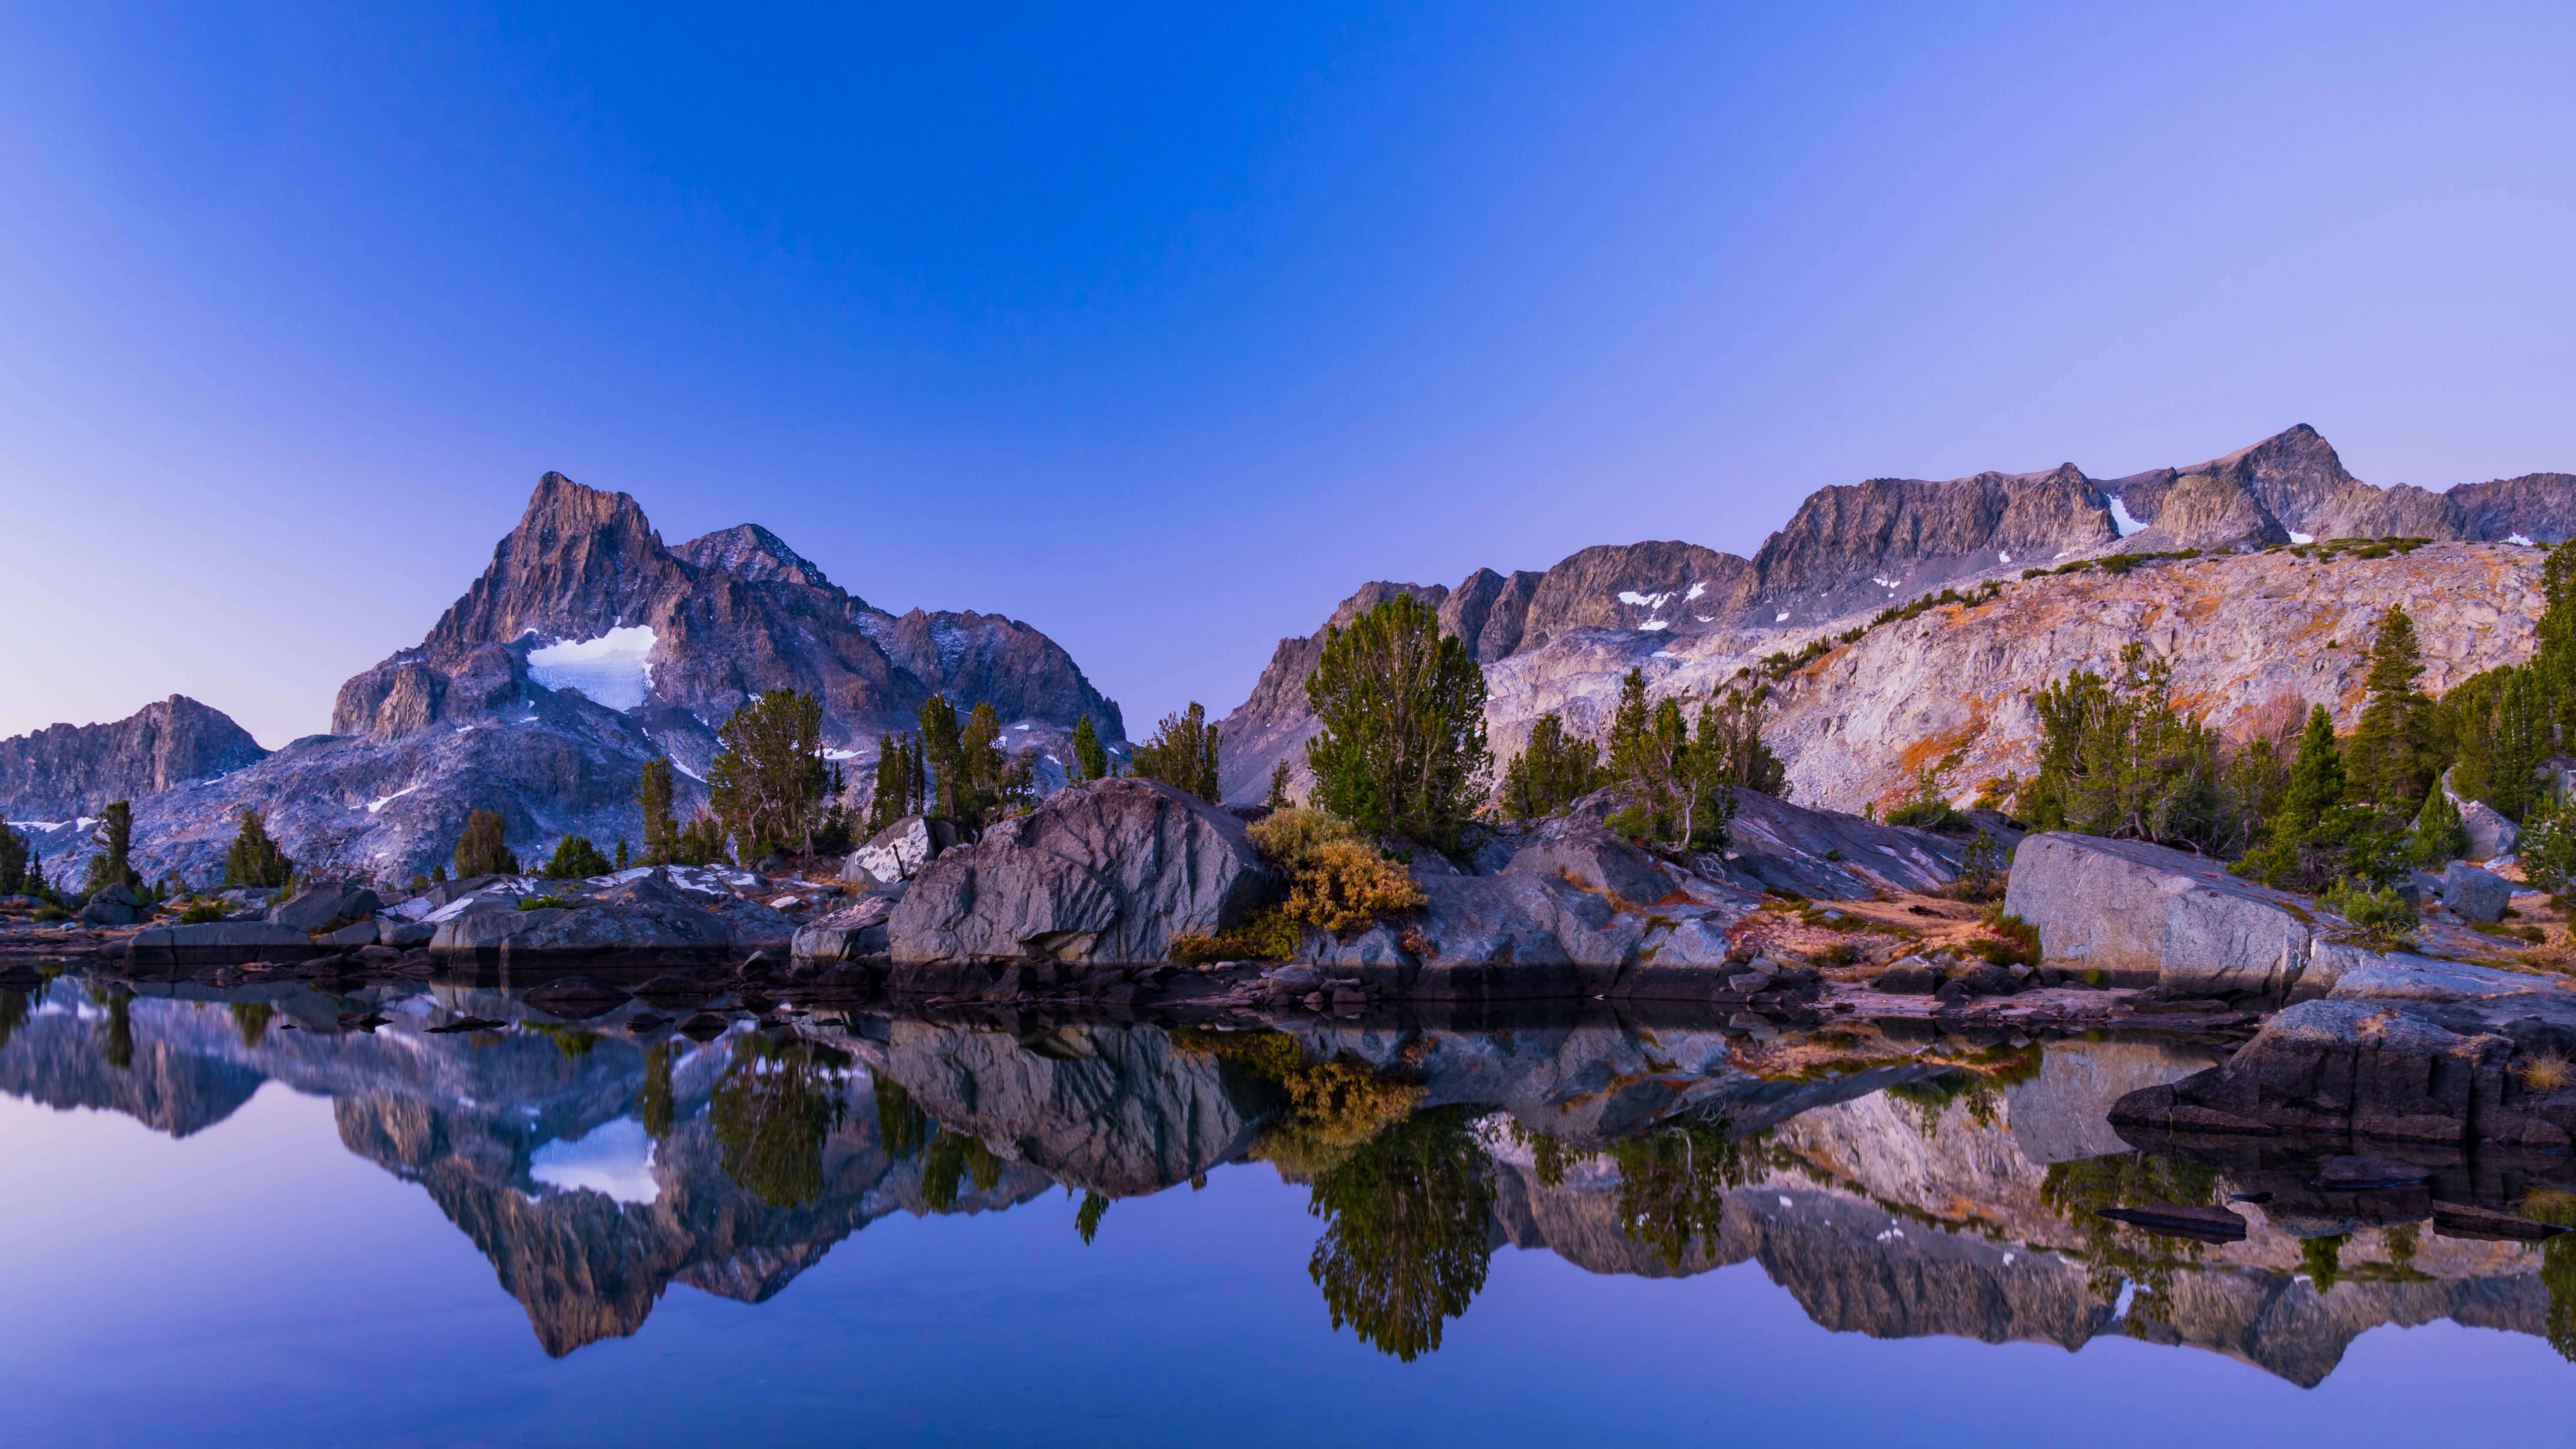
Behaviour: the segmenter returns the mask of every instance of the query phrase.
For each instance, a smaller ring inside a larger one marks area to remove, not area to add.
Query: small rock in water
[[[2152,1203],[2134,1207],[2099,1209],[2098,1216],[2136,1226],[2159,1235],[2191,1238],[2207,1241],[2241,1241],[2247,1234],[2246,1220],[2239,1215],[2222,1207]]]
[[[379,1027],[389,1024],[389,1019],[372,1010],[364,1013],[344,1013],[337,1018],[337,1024],[344,1029],[361,1031],[371,1033]]]
[[[524,999],[530,1004],[552,1011],[558,1006],[606,1008],[630,999],[630,993],[615,985],[595,977],[576,975],[548,981],[528,991]]]
[[[2382,1157],[2346,1156],[2328,1160],[2311,1186],[2322,1189],[2351,1191],[2382,1190],[2417,1186],[2427,1182],[2431,1175],[2429,1170]]]
[[[427,1034],[449,1034],[504,1030],[512,1024],[502,1020],[469,1015],[439,1026],[427,1028]]]
[[[656,1031],[669,1024],[670,1019],[654,1012],[644,1011],[628,1018],[624,1024],[631,1033],[646,1033]]]
[[[2469,1205],[2436,1203],[2432,1220],[2436,1232],[2447,1237],[2495,1241],[2539,1242],[2568,1231],[2566,1227]]]
[[[681,1034],[702,1042],[710,1040],[723,1035],[727,1028],[726,1018],[710,1012],[700,1011],[681,1022],[678,1029]]]

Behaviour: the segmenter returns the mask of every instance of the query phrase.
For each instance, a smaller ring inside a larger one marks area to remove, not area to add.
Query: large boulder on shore
[[[289,899],[272,906],[266,913],[265,920],[309,933],[330,929],[373,918],[384,906],[375,892],[365,887],[334,883],[301,891]]]
[[[636,963],[700,961],[722,957],[734,943],[725,919],[710,911],[674,900],[649,900],[527,910],[497,904],[465,912],[438,924],[429,949],[451,959],[503,962],[517,956],[544,958],[580,956],[620,957]]]
[[[797,929],[792,939],[792,956],[799,961],[848,961],[886,953],[889,940],[888,925],[897,897],[872,892]]]
[[[2467,858],[2472,861],[2485,861],[2514,855],[2519,849],[2519,826],[2483,801],[2467,801],[2459,805],[2463,831],[2468,841]]]
[[[2576,1045],[2576,993],[2551,980],[2482,967],[2410,957],[2393,957],[2346,972],[2326,997],[2300,1002],[2273,1016],[2227,1063],[2171,1084],[2141,1089],[2120,1098],[2110,1111],[2113,1122],[2160,1131],[2277,1135],[2291,1133],[2448,1143],[2500,1142],[2566,1153],[2576,1142],[2576,1087],[2535,1086],[2521,1067],[2533,1059],[2563,1060]]]
[[[841,878],[846,883],[863,887],[895,884],[911,880],[923,867],[956,842],[956,832],[952,821],[907,815],[877,832],[845,858]]]
[[[2441,877],[2441,894],[2444,904],[2456,914],[2470,921],[2489,924],[2499,922],[2509,907],[2513,891],[2513,883],[2494,873],[2462,861],[2448,863]]]
[[[2254,993],[2286,997],[2319,961],[2338,972],[2350,948],[2326,951],[2325,929],[2341,923],[2308,900],[2235,878],[2217,861],[2146,843],[2051,831],[2023,840],[2013,859],[2004,909],[2038,929],[2043,960],[2069,972],[2098,973],[2102,985],[2164,988],[2172,994],[2202,996]]]
[[[135,935],[128,944],[129,962],[135,966],[192,966],[256,962],[302,962],[322,953],[306,933],[291,926],[263,921],[205,923],[146,928]]]
[[[1382,991],[1430,999],[1535,999],[1611,995],[1706,1001],[1720,986],[1732,947],[1726,929],[1755,909],[1755,896],[1706,907],[1687,903],[1641,910],[1597,886],[1587,888],[1573,877],[1510,870],[1491,877],[1420,877],[1426,904],[1402,922],[1378,925],[1345,939],[1309,930],[1298,958],[1301,962],[1356,973]]]
[[[1010,960],[1038,955],[1069,963],[1143,964],[1165,961],[1174,936],[1216,934],[1236,927],[1283,892],[1283,882],[1256,857],[1242,822],[1217,807],[1157,782],[1131,778],[1099,781],[1060,791],[1028,814],[992,825],[976,843],[944,851],[917,875],[889,920],[890,951],[897,967],[945,962]]]
[[[130,887],[118,881],[92,894],[80,910],[78,919],[85,924],[101,926],[123,926],[132,924],[142,916],[141,899]]]

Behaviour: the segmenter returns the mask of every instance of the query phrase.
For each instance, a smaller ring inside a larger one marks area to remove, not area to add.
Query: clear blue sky
[[[1282,634],[1307,632],[1356,583],[1547,565],[1583,544],[1677,537],[1746,552],[1819,485],[2076,462],[2097,474],[2198,459],[2310,421],[2371,481],[2436,485],[2576,464],[2576,7],[1711,6],[984,8],[749,17],[745,7],[305,6],[0,5],[0,732],[119,716],[176,690],[230,711],[269,744],[324,727],[337,682],[420,635],[480,569],[543,469],[637,494],[667,539],[762,521],[875,604],[1001,610],[1058,637],[1138,727],[1193,698],[1230,708]]]

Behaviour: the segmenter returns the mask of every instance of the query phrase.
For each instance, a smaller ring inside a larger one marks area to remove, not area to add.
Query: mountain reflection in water
[[[878,1217],[1001,1212],[1058,1189],[1081,1199],[1074,1226],[1087,1244],[1125,1199],[1164,1192],[1245,1163],[1303,1188],[1318,1229],[1307,1268],[1331,1323],[1402,1361],[1439,1351],[1445,1327],[1472,1311],[1497,1248],[1544,1249],[1592,1273],[1680,1279],[1751,1259],[1820,1325],[1889,1339],[1937,1335],[2078,1347],[2104,1334],[2220,1352],[2303,1386],[2322,1382],[2364,1330],[2442,1320],[2576,1342],[2576,1234],[2539,1247],[2436,1233],[2423,1194],[2324,1194],[2308,1187],[2314,1156],[2263,1143],[2127,1143],[2102,1117],[2119,1094],[2206,1066],[2205,1050],[2144,1041],[1891,1040],[1871,1028],[1752,1047],[1717,1025],[1640,1024],[1603,1013],[1485,1030],[1316,1021],[1297,1031],[1215,1032],[1118,1023],[821,1016],[697,1041],[627,1032],[619,1015],[566,1026],[497,991],[396,985],[338,998],[291,986],[133,996],[126,987],[62,977],[33,992],[0,991],[0,1091],[51,1106],[108,1109],[180,1138],[225,1120],[268,1081],[329,1099],[345,1147],[423,1190],[488,1259],[551,1356],[637,1331],[672,1282],[757,1305]],[[2429,1162],[2446,1198],[2576,1219],[2576,1174],[2556,1160]],[[2098,1217],[2097,1209],[2146,1202],[2218,1203],[2259,1190],[2245,1241],[2214,1245],[2154,1235]],[[429,1028],[471,1016],[513,1022],[511,1029],[434,1035]],[[338,1022],[371,1006],[392,1020],[371,1035]]]

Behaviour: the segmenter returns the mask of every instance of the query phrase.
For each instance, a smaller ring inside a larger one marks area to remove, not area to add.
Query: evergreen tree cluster
[[[925,813],[928,774],[921,736],[916,734],[890,733],[880,737],[878,760],[863,832],[872,837],[906,816]]]
[[[718,730],[720,749],[707,774],[711,807],[750,859],[793,848],[811,854],[815,838],[826,823],[826,803],[832,796],[832,776],[822,755],[820,698],[805,692],[783,689],[762,692],[737,709]]]
[[[1600,787],[1606,779],[1597,742],[1568,733],[1559,715],[1548,711],[1534,722],[1529,746],[1506,766],[1498,804],[1506,819],[1525,820],[1546,818]]]
[[[2329,710],[2315,705],[2293,741],[2259,738],[2229,750],[2202,721],[2184,716],[2174,700],[2169,666],[2130,646],[2116,680],[2079,670],[2033,696],[2042,726],[2040,769],[2031,781],[2017,783],[2018,814],[2035,827],[2150,840],[2237,859],[2238,873],[2286,888],[2364,891],[2413,865],[2437,868],[2467,848],[2457,799],[2481,801],[2510,817],[2538,822],[2555,810],[2542,765],[2576,743],[2576,553],[2562,543],[2547,559],[2539,649],[2531,663],[2482,672],[2435,700],[2422,692],[2422,646],[2411,616],[2391,608],[2372,639],[2364,705],[2351,737],[2338,739]]]
[[[961,831],[974,832],[999,819],[1030,807],[1036,797],[1035,752],[1023,749],[1016,757],[1007,757],[1001,743],[1003,728],[991,703],[977,703],[961,723],[953,704],[936,693],[920,707],[920,764],[926,768],[930,797],[936,800],[937,813],[953,821]]]
[[[2223,759],[2220,737],[2199,720],[2182,714],[2174,699],[2169,662],[2145,660],[2143,646],[2133,644],[2123,651],[2119,676],[2109,679],[2083,669],[2039,690],[2032,702],[2042,724],[2038,771],[2019,791],[2019,814],[2035,828],[2137,839],[2220,854],[2235,854],[2247,844],[2275,794],[2277,746],[2260,741],[2237,759]]]
[[[585,879],[608,874],[614,868],[610,860],[587,838],[579,835],[567,835],[560,843],[541,874],[547,879]]]
[[[1695,726],[1687,697],[1648,703],[1643,670],[1632,669],[1622,682],[1620,699],[1604,744],[1572,734],[1553,711],[1535,721],[1529,746],[1507,766],[1496,804],[1506,819],[1541,819],[1604,787],[1619,786],[1627,800],[1609,823],[1634,838],[1690,848],[1722,847],[1733,811],[1735,786],[1780,795],[1786,784],[1785,766],[1761,739],[1769,688],[1721,689],[1699,701]]]
[[[1204,707],[1194,700],[1185,711],[1165,716],[1152,737],[1135,751],[1131,764],[1132,774],[1162,782],[1214,804],[1220,802],[1219,772],[1220,730],[1207,722]]]
[[[1649,706],[1642,669],[1632,669],[1622,681],[1621,697],[1608,734],[1608,773],[1628,802],[1607,821],[1612,829],[1635,839],[1690,849],[1723,848],[1735,808],[1734,786],[1769,792],[1778,791],[1786,772],[1759,737],[1762,698],[1750,693],[1717,692],[1701,702],[1695,729],[1680,698],[1670,697]]]

